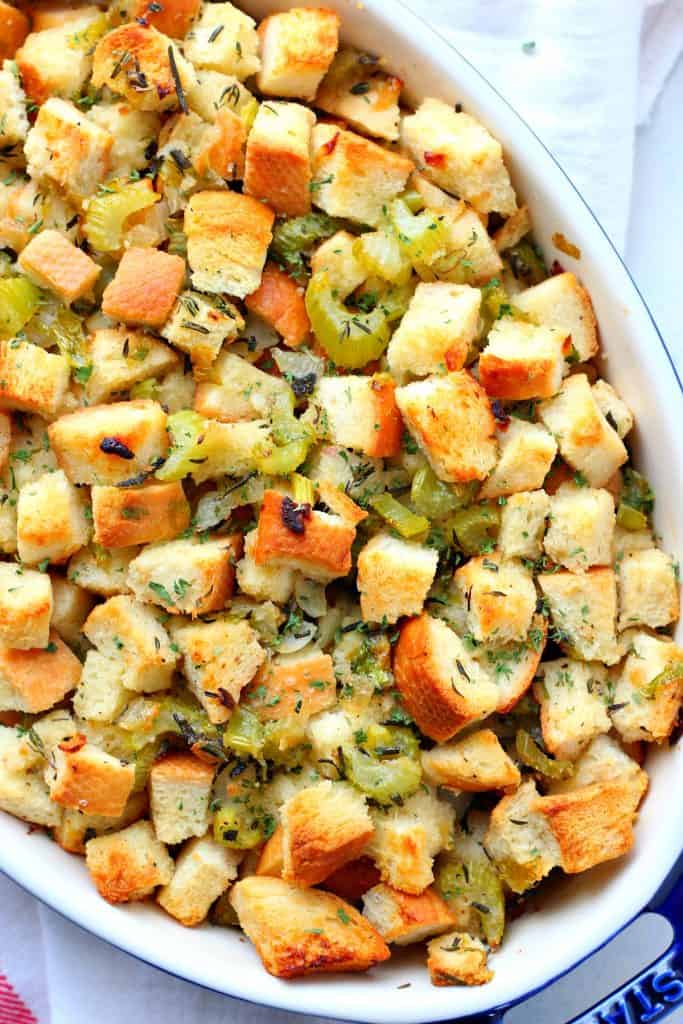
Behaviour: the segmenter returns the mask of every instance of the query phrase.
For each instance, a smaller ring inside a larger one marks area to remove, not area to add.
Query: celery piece
[[[223,735],[224,746],[238,755],[249,755],[253,757],[260,757],[264,742],[264,729],[256,715],[247,709],[239,706],[233,712]]]
[[[519,729],[516,734],[515,745],[517,756],[521,762],[545,777],[554,780],[560,780],[569,778],[574,774],[575,766],[571,761],[554,759],[545,754],[527,731],[523,729]]]
[[[333,235],[341,226],[339,221],[323,213],[312,213],[299,217],[278,221],[274,227],[272,240],[269,251],[271,258],[286,271],[298,279],[305,279],[308,275],[308,269],[304,256],[309,253],[315,244]]]
[[[449,521],[449,525],[455,533],[458,543],[466,555],[479,555],[489,544],[496,541],[500,526],[500,511],[497,505],[481,503],[464,508],[454,514]]]
[[[506,251],[506,257],[513,275],[527,287],[541,283],[549,276],[540,250],[528,240],[523,240]]]
[[[14,338],[31,319],[39,305],[41,294],[38,288],[25,277],[8,277],[0,279],[0,340],[9,340]]]
[[[655,496],[646,478],[641,474],[630,467],[622,469],[622,485],[617,516],[617,522],[626,529],[633,530],[646,528],[648,518],[652,512],[654,504]],[[634,511],[640,513],[640,517],[628,514]],[[620,513],[624,521],[620,521]],[[628,525],[629,522],[635,525]]]
[[[390,333],[386,313],[378,306],[368,313],[348,309],[334,293],[327,274],[323,272],[315,275],[310,280],[306,293],[306,307],[313,331],[317,339],[329,356],[337,365],[352,369],[364,367],[367,363],[380,357],[388,344]]]
[[[419,787],[421,779],[421,768],[418,760],[405,755],[383,760],[373,757],[370,753],[349,744],[342,749],[344,767],[348,778],[356,787],[379,804],[390,804],[406,798],[416,792]]]
[[[394,529],[404,538],[410,538],[426,532],[429,528],[429,520],[423,516],[413,512],[391,495],[385,492],[369,498],[369,503],[378,514]]]
[[[444,255],[447,247],[445,230],[437,214],[427,210],[414,214],[404,199],[396,199],[391,204],[389,210],[389,219],[404,255],[413,263],[430,265],[437,259]]]
[[[235,849],[251,849],[261,844],[264,838],[263,831],[259,818],[252,813],[247,804],[241,801],[234,800],[219,807],[214,816],[213,823],[213,834],[215,841],[225,846]]]
[[[148,179],[132,181],[124,180],[108,182],[104,189],[89,200],[84,220],[84,233],[93,249],[102,253],[116,252],[121,249],[126,221],[134,214],[152,206],[160,200],[161,196],[154,192]]]
[[[617,509],[616,518],[616,523],[622,528],[629,531],[639,531],[647,528],[648,524],[647,516],[643,512],[624,503],[620,502]]]
[[[152,377],[133,385],[130,391],[130,395],[131,399],[144,399],[155,400],[158,392],[158,382],[157,378]]]
[[[361,746],[366,749],[374,756],[381,758],[403,755],[413,758],[419,758],[420,754],[418,740],[411,729],[404,727],[389,725],[370,724],[366,731],[366,739]]]
[[[353,244],[353,254],[369,274],[391,283],[404,284],[410,279],[412,268],[410,261],[403,252],[400,244],[395,235],[382,230],[362,234]]]
[[[502,940],[505,924],[505,901],[502,881],[495,867],[487,859],[482,850],[482,857],[460,862],[449,859],[442,863],[437,872],[436,885],[444,899],[457,911],[466,908],[477,915],[481,931],[488,944],[494,947],[498,946]]]
[[[168,417],[167,426],[171,440],[170,452],[165,462],[156,472],[156,478],[164,482],[178,481],[192,472],[195,463],[193,461],[201,458],[201,444],[209,422],[199,414],[191,410],[182,410]]]
[[[313,505],[315,501],[315,488],[313,483],[309,478],[298,473],[291,473],[290,482],[292,486],[294,501],[298,504],[306,504]]]
[[[478,485],[464,484],[448,485],[440,481],[430,466],[424,466],[416,472],[411,485],[411,503],[416,507],[417,511],[431,520],[441,520],[470,502],[474,496]]]

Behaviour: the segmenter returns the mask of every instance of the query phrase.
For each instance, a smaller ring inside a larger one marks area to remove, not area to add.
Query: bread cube
[[[21,488],[17,508],[17,533],[18,553],[21,560],[28,564],[37,564],[47,560],[54,563],[65,561],[88,542],[90,530],[85,513],[85,499],[69,481],[61,469],[41,477],[36,481]]]
[[[245,359],[226,350],[220,354],[209,374],[209,378],[198,383],[195,395],[195,409],[204,416],[226,422],[268,418],[277,402],[286,401],[290,389],[284,380],[267,373],[250,363]]]
[[[558,395],[538,406],[540,418],[556,438],[562,457],[575,469],[581,472],[592,487],[603,487],[629,456],[618,434],[609,424],[601,411],[593,394],[587,377],[581,373],[565,378]]]
[[[131,589],[139,600],[160,605],[164,610],[194,617],[224,608],[229,603],[233,590],[235,572],[234,564],[241,547],[236,536],[222,536],[205,541],[189,538],[146,547],[129,565],[128,582]]]
[[[433,883],[433,862],[436,855],[451,844],[453,829],[453,809],[436,797],[426,786],[405,801],[402,807],[374,810],[375,833],[367,851],[380,871],[382,880],[392,887],[413,895],[419,895]]]
[[[266,564],[297,569],[312,578],[324,581],[347,575],[351,567],[351,547],[355,538],[355,528],[336,516],[316,511],[297,511],[298,506],[276,491],[268,490],[264,495],[253,553],[257,565]]]
[[[402,625],[394,657],[394,676],[405,707],[423,733],[438,742],[444,742],[470,723],[490,714],[499,702],[496,684],[490,680],[468,651],[460,637],[444,622],[424,613]]]
[[[510,495],[501,510],[501,517],[498,546],[502,556],[506,559],[516,558],[537,559],[541,554],[547,519],[550,511],[550,497],[544,490],[534,490]]]
[[[594,565],[610,565],[612,560],[612,546],[615,518],[613,497],[607,490],[576,486],[570,482],[562,485],[550,500],[549,524],[544,543],[546,553],[554,561],[575,572],[581,572]]]
[[[542,324],[557,328],[565,334],[571,336],[571,345],[576,352],[581,363],[590,359],[597,353],[599,347],[597,323],[590,296],[572,272],[566,272],[552,276],[515,296],[515,306],[522,311],[535,317]]]
[[[424,100],[415,113],[403,118],[401,130],[403,143],[427,178],[448,192],[463,198],[479,213],[496,212],[503,215],[511,215],[516,209],[517,203],[508,172],[503,160],[502,148],[482,124],[469,114],[456,112],[454,108],[441,100],[430,98]]]
[[[199,17],[187,34],[184,48],[187,57],[197,68],[210,69],[232,75],[242,81],[260,70],[261,64],[258,54],[258,39],[253,19],[230,3],[202,3]]]
[[[534,694],[541,707],[541,725],[545,747],[559,759],[576,760],[587,745],[597,736],[610,730],[611,724],[606,705],[606,688],[607,676],[605,668],[598,663],[582,662],[567,657],[542,664],[542,680],[534,685]]]
[[[655,547],[643,550],[632,551],[620,562],[617,579],[619,606],[618,630],[640,625],[659,628],[677,620],[679,616],[679,589],[673,562],[670,556]]]
[[[397,376],[409,374],[420,377],[439,372],[460,370],[465,364],[470,346],[478,334],[481,297],[479,290],[463,285],[436,282],[418,284],[409,306],[392,337],[387,352],[387,357],[392,373]]]
[[[80,682],[73,698],[74,712],[83,720],[111,723],[120,715],[132,695],[123,686],[124,667],[121,661],[104,655],[95,650],[89,650],[86,655]]]
[[[57,827],[62,817],[62,808],[51,800],[47,786],[40,775],[15,773],[0,770],[0,810],[31,823],[49,828]]]
[[[286,345],[291,348],[298,348],[306,339],[310,332],[310,322],[306,311],[303,288],[275,264],[269,262],[264,269],[259,288],[245,299],[246,308],[254,313],[275,329],[282,337]]]
[[[110,817],[117,817],[122,814],[134,783],[135,769],[133,764],[126,764],[95,746],[87,742],[85,736],[79,735],[60,744],[52,751],[52,762],[46,766],[45,774],[50,790],[50,798],[60,805]]]
[[[488,957],[487,948],[481,940],[464,931],[453,931],[432,940],[428,943],[428,954],[427,965],[433,986],[465,985],[470,986],[486,984],[493,978],[493,972],[487,967]]]
[[[245,192],[267,203],[277,213],[289,216],[300,216],[310,211],[311,205],[311,132],[316,118],[310,109],[299,104],[282,102],[261,103],[248,137],[244,181]]]
[[[254,557],[254,550],[257,539],[257,531],[252,531],[244,537],[244,556],[237,564],[236,569],[237,580],[240,591],[258,601],[272,601],[278,604],[284,604],[290,599],[293,590],[295,573],[293,569],[281,566],[272,566],[267,563],[257,564]]]
[[[193,466],[191,475],[196,483],[225,476],[238,478],[257,470],[256,454],[260,451],[269,450],[274,446],[270,436],[270,425],[265,419],[258,420],[223,423],[216,420],[209,420],[201,442],[198,447],[198,456]]]
[[[111,835],[96,837],[86,842],[86,864],[100,895],[109,902],[114,904],[144,899],[152,894],[157,886],[168,884],[173,876],[174,864],[164,844],[156,838],[153,827],[149,821],[143,820]]]
[[[220,109],[228,109],[243,120],[247,128],[256,110],[257,101],[253,95],[237,77],[212,70],[196,68],[196,83],[188,92],[187,97],[189,109],[198,114],[205,122],[213,123]]]
[[[440,279],[473,286],[482,285],[501,272],[503,267],[502,261],[493,241],[488,234],[477,213],[461,204],[443,209],[441,198],[437,207],[442,231],[446,238],[447,254],[437,260],[428,268],[419,268],[422,274],[428,276],[435,275]],[[433,205],[428,201],[427,206]]]
[[[177,859],[172,880],[162,887],[157,896],[157,902],[170,914],[187,927],[195,926],[205,919],[212,903],[227,889],[231,881],[237,877],[237,868],[242,854],[217,842],[207,835],[200,838],[195,838],[186,843]]]
[[[330,67],[338,46],[339,15],[332,10],[321,8],[292,8],[285,12],[273,14],[263,19],[258,28],[259,46],[261,66],[256,79],[258,90],[265,95],[299,98],[306,101],[312,101],[323,77]]]
[[[312,139],[313,168],[312,197],[314,204],[332,216],[338,216],[375,227],[380,224],[385,206],[402,191],[413,168],[412,162],[399,154],[388,150],[354,133],[322,122],[313,128]]]
[[[479,378],[487,393],[498,398],[513,400],[522,400],[530,398],[549,398],[559,390],[564,370],[564,354],[566,336],[558,330],[519,321],[509,318],[503,318],[494,322],[487,339],[487,344],[479,359]]]
[[[409,431],[423,449],[437,476],[447,482],[465,482],[484,479],[495,465],[498,446],[494,436],[495,423],[488,396],[467,370],[461,370],[441,377],[432,377],[409,384],[396,390],[396,401]]]
[[[317,487],[320,500],[334,513],[351,525],[356,526],[368,517],[368,513],[358,505],[346,494],[341,485],[335,485],[329,480],[324,479],[319,482]]]
[[[531,685],[538,670],[540,660],[545,647],[547,635],[547,619],[541,614],[536,614],[532,620],[532,625],[524,641],[499,644],[495,638],[490,644],[478,643],[471,653],[488,678],[496,684],[498,691],[498,701],[496,709],[497,714],[506,714],[512,710]]]
[[[92,81],[95,87],[107,86],[115,93],[125,98],[132,107],[139,110],[162,112],[178,108],[185,109],[187,93],[197,81],[193,67],[170,38],[153,28],[133,22],[113,29],[100,39],[94,51]]]
[[[25,149],[28,176],[40,182],[46,182],[57,188],[77,205],[94,193],[109,171],[113,139],[110,133],[92,122],[73,104],[57,97],[51,97],[40,107],[36,120],[28,134]]]
[[[58,469],[56,457],[50,446],[47,430],[47,423],[39,415],[25,415],[14,416],[8,456],[8,460],[11,471],[8,475],[13,490],[17,491],[26,485],[34,482],[46,473],[52,472]]]
[[[349,716],[338,707],[333,709],[321,712],[312,717],[307,725],[306,734],[311,746],[311,755],[314,761],[318,762],[322,758],[331,758],[338,753],[338,748],[353,742],[353,731],[352,722]]]
[[[19,649],[44,648],[48,644],[51,618],[53,611],[53,596],[50,578],[47,574],[28,569],[11,562],[0,562],[0,646]]]
[[[163,3],[155,3],[150,0],[112,0],[109,12],[109,19],[113,24],[137,21],[144,25],[150,25],[162,33],[176,39],[183,39],[200,9],[200,0],[163,0]]]
[[[47,710],[60,701],[77,686],[81,675],[81,662],[55,633],[51,633],[46,647],[27,649],[0,648],[0,709],[36,713]]]
[[[539,424],[511,417],[509,422],[499,427],[497,433],[500,449],[500,456],[496,465],[480,491],[479,498],[493,498],[512,495],[520,491],[532,491],[542,487],[557,452],[557,444],[549,431]]]
[[[125,177],[143,169],[149,162],[148,152],[151,143],[155,142],[159,134],[160,118],[156,113],[149,111],[140,111],[133,108],[125,101],[93,104],[87,116],[101,128],[109,132],[113,138],[113,143],[110,153],[110,174],[116,178]]]
[[[40,230],[21,252],[18,262],[22,270],[39,285],[50,290],[67,305],[91,292],[102,269],[85,253],[56,230]]]
[[[261,722],[284,720],[292,716],[303,731],[311,717],[334,706],[336,702],[336,681],[332,657],[315,649],[301,654],[283,655],[264,663],[247,689],[243,699],[246,707],[255,713]],[[286,746],[286,737],[279,743],[283,750]]]
[[[466,601],[468,630],[477,641],[488,642],[494,641],[498,644],[522,640],[528,635],[536,605],[536,592],[531,574],[520,563],[505,562],[498,557],[486,555],[470,559],[454,573],[454,585]]]
[[[601,661],[609,665],[616,663],[619,659],[615,630],[617,605],[616,596],[616,581],[614,572],[607,568],[594,568],[583,574],[576,574],[568,571],[538,575],[537,580],[542,592],[549,605],[554,629],[552,638],[568,645],[574,655],[585,661]]]
[[[82,641],[81,628],[94,603],[94,599],[91,594],[63,576],[53,573],[51,577],[53,599],[52,626],[60,636],[69,646],[78,648]]]
[[[455,924],[455,919],[444,900],[432,889],[428,889],[419,895],[409,895],[384,884],[378,884],[363,895],[363,914],[387,942],[402,946],[421,941],[443,933]]]
[[[152,377],[160,377],[180,366],[180,358],[169,347],[143,332],[120,327],[99,329],[93,332],[89,345],[89,357],[92,367],[92,372],[86,384],[86,393],[90,405],[105,402],[114,396],[127,392],[134,384]]]
[[[626,784],[643,793],[648,785],[648,776],[635,760],[624,751],[617,740],[602,733],[592,741],[576,762],[574,774],[568,779],[554,782],[550,789],[551,793],[570,791],[597,783],[617,782]]]
[[[606,380],[598,379],[592,387],[592,393],[601,411],[609,424],[618,434],[622,439],[632,430],[634,423],[634,418],[630,409]]]
[[[124,670],[122,681],[125,688],[141,692],[154,692],[169,687],[177,659],[166,631],[147,606],[126,595],[118,595],[110,598],[93,610],[84,624],[83,631],[85,635],[101,653],[122,663]]]
[[[530,233],[533,227],[530,212],[527,206],[523,205],[508,217],[502,226],[495,231],[493,236],[496,247],[501,254],[519,243],[526,235]]]
[[[509,887],[514,893],[522,893],[542,879],[555,867],[561,863],[561,851],[557,840],[545,817],[536,809],[539,799],[534,780],[527,780],[513,793],[502,798],[492,812],[484,843],[486,851]]]
[[[199,290],[214,293],[226,293],[242,298],[256,290],[259,286],[268,247],[272,238],[271,229],[275,215],[269,208],[252,197],[232,192],[205,191],[196,193],[190,197],[185,213],[185,230],[187,237],[188,262],[192,273],[192,283]]]
[[[4,0],[0,0],[0,61],[13,58],[17,49],[23,42],[29,32],[30,26],[28,18],[23,12]]]
[[[636,531],[630,531],[616,524],[613,536],[613,560],[617,568],[624,558],[632,552],[650,549],[655,546],[655,541],[650,528]]]
[[[109,548],[119,548],[174,539],[186,529],[190,522],[190,507],[185,496],[181,482],[151,484],[141,487],[93,486],[92,491],[92,508],[95,542]]]
[[[121,484],[151,471],[166,456],[168,445],[165,413],[159,404],[151,400],[142,399],[133,401],[87,407],[62,416],[48,427],[49,441],[55,452],[60,466],[74,484]]]
[[[631,637],[629,653],[617,677],[610,712],[614,726],[622,740],[628,743],[641,741],[662,743],[670,735],[676,723],[683,697],[683,650],[667,638],[656,636],[643,632],[635,632]]]
[[[185,262],[181,257],[154,249],[144,248],[131,248],[126,250],[117,268],[114,278],[106,287],[102,299],[102,311],[113,319],[149,327],[162,327],[169,317],[185,278]]]
[[[156,835],[163,843],[176,844],[194,836],[204,836],[209,826],[209,804],[215,771],[214,766],[203,761],[188,752],[177,752],[168,754],[153,764],[149,775],[150,811]]]
[[[174,640],[180,650],[189,687],[207,712],[212,723],[222,723],[228,721],[234,706],[238,703],[242,690],[254,677],[265,657],[265,653],[258,640],[257,635],[246,620],[232,621],[225,619],[217,619],[211,622],[199,622],[182,626],[174,631]]]
[[[143,792],[133,792],[122,814],[115,818],[92,814],[87,814],[79,810],[64,808],[60,822],[53,831],[54,838],[61,848],[72,853],[85,855],[85,844],[90,838],[120,831],[145,816],[147,809],[147,794]]]
[[[395,386],[387,375],[363,376],[350,374],[345,376],[324,377],[319,380],[316,392],[316,402],[324,412],[327,432],[333,443],[360,451],[367,455],[378,458],[396,456],[400,450],[402,431],[401,416],[397,405]]]
[[[377,66],[369,67],[365,55],[356,50],[348,48],[338,52],[318,89],[314,106],[340,119],[362,133],[390,141],[397,141],[399,137],[399,99],[403,84],[400,78],[383,73]]]
[[[28,342],[14,340],[0,342],[0,410],[5,409],[37,413],[46,418],[54,417],[65,400],[70,376],[69,362],[64,356],[50,353],[39,347]]]
[[[12,434],[12,420],[10,414],[0,412],[0,473],[6,467],[10,453]]]
[[[328,891],[351,903],[359,903],[363,895],[380,882],[380,873],[369,857],[364,856],[341,867],[325,880],[324,888]]]
[[[378,534],[368,541],[358,555],[358,588],[360,592],[361,611],[364,621],[395,623],[400,617],[420,614],[437,569],[438,553],[419,544],[395,538],[387,534]]]
[[[69,562],[67,573],[69,580],[88,591],[106,597],[129,592],[127,581],[127,571],[129,563],[138,552],[138,547],[107,550],[99,546],[82,548]]]
[[[8,63],[0,72],[0,146],[3,152],[11,153],[11,148],[25,141],[29,128],[29,124],[25,107],[26,98],[18,76],[13,73],[12,65]],[[3,8],[7,5],[3,4],[0,8],[0,36],[2,26]],[[0,43],[0,63],[2,60],[2,49],[3,43]]]
[[[465,738],[435,747],[422,753],[422,766],[426,779],[436,786],[442,786],[459,791],[480,792],[496,789],[513,790],[520,784],[520,771],[505,751],[495,733],[489,729],[482,729],[468,734]]]
[[[355,236],[345,230],[337,232],[317,246],[311,256],[311,267],[313,274],[326,273],[331,288],[343,297],[347,296],[366,280],[367,272],[354,253]]]
[[[332,971],[362,971],[388,958],[390,954],[384,941],[364,917],[353,907],[332,894],[313,889],[303,889],[277,878],[251,876],[237,882],[231,892],[230,901],[237,913],[241,927],[254,944],[268,972],[277,977],[287,978]]]
[[[91,72],[92,58],[89,48],[80,44],[79,34],[86,32],[100,13],[96,10],[85,8],[82,17],[63,20],[58,24],[33,32],[26,36],[21,47],[14,55],[25,91],[30,101],[39,106],[52,97],[72,99],[80,94]]]
[[[0,481],[0,552],[13,555],[16,551],[16,493],[13,489],[6,487]]]
[[[209,367],[219,354],[222,346],[235,340],[244,326],[244,320],[240,312],[233,304],[221,299],[213,301],[197,292],[183,291],[179,296],[169,319],[161,330],[161,334],[175,347],[188,354],[194,365],[203,368]]]

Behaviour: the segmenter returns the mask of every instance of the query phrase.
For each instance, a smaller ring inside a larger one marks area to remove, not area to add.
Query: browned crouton
[[[14,57],[16,50],[20,47],[27,35],[30,27],[28,19],[24,13],[4,0],[0,0],[0,62]]]
[[[90,531],[86,515],[86,499],[68,479],[62,470],[56,470],[26,484],[21,488],[17,505],[17,548],[20,559],[27,564],[39,564],[46,559],[54,563],[64,562],[88,542]]]
[[[139,821],[116,833],[91,839],[86,844],[86,864],[100,895],[110,903],[118,903],[144,899],[152,894],[158,885],[168,884],[173,875],[174,864],[165,846],[156,837],[150,821]]]
[[[244,181],[245,192],[266,202],[277,213],[289,216],[298,216],[308,213],[311,207],[311,160],[310,155],[311,133],[316,118],[309,108],[293,103],[274,102],[261,104],[248,137]]]
[[[95,607],[84,624],[83,632],[101,653],[121,662],[123,669],[122,683],[126,688],[143,692],[152,692],[169,687],[177,657],[166,632],[147,606],[126,595],[118,595]]]
[[[560,864],[561,856],[558,843],[547,821],[537,808],[539,797],[533,780],[527,780],[514,792],[502,798],[492,811],[484,842],[486,852],[495,864],[504,880],[514,893],[522,893],[546,876],[552,869]]]
[[[159,378],[180,367],[180,358],[171,348],[142,331],[120,327],[99,329],[93,332],[89,345],[89,361],[92,366],[92,371],[86,385],[88,404],[95,404],[108,401],[113,397],[127,391],[135,384],[151,377]]]
[[[292,278],[273,263],[268,263],[264,269],[258,289],[246,297],[245,302],[246,308],[255,313],[269,324],[279,333],[290,348],[298,348],[306,339],[310,331],[310,324],[305,305],[303,290]]]
[[[481,729],[460,740],[437,746],[422,753],[422,766],[426,778],[435,785],[471,792],[516,788],[520,782],[520,771],[505,751],[495,733],[489,729]]]
[[[23,649],[44,647],[48,644],[50,623],[53,610],[53,598],[50,577],[43,573],[24,568],[17,564],[9,562],[0,562],[0,645],[4,647]]]
[[[80,661],[56,634],[52,633],[46,647],[27,650],[0,648],[0,710],[18,710],[34,714],[51,708],[77,687],[81,676],[82,668]]]
[[[261,68],[257,75],[257,84],[259,91],[266,95],[300,98],[309,101],[313,99],[321,80],[331,64],[338,45],[339,15],[332,10],[321,8],[292,8],[287,11],[270,15],[262,20],[258,29],[260,46]]]
[[[427,964],[432,982],[434,986],[465,985],[484,985],[492,979],[493,973],[487,966],[487,950],[482,941],[466,932],[454,931],[431,940],[428,946],[428,957]]]
[[[278,492],[270,490],[265,493],[260,515],[254,557],[257,564],[265,564],[273,561],[299,569],[307,575],[327,580],[348,574],[351,566],[351,546],[355,538],[355,529],[338,517],[315,511],[298,512],[291,501]]]
[[[363,913],[382,936],[386,942],[404,945],[422,941],[445,932],[455,924],[455,919],[444,900],[431,887],[418,895],[407,894],[384,884],[380,884],[369,890],[363,897]]]
[[[133,592],[140,600],[157,604],[167,611],[194,617],[225,608],[232,596],[235,574],[235,563],[242,551],[242,534],[237,534],[206,539],[187,538],[147,547],[129,564],[128,582]]]
[[[358,585],[363,619],[367,621],[395,623],[400,617],[420,614],[437,569],[438,553],[421,545],[380,533],[371,538],[358,554]]]
[[[98,43],[94,51],[92,82],[97,87],[107,86],[114,92],[124,97],[133,108],[149,111],[164,111],[185,105],[185,94],[197,82],[194,69],[168,37],[155,29],[132,21],[110,31]]]
[[[380,882],[381,876],[379,871],[371,859],[367,856],[363,856],[342,866],[325,879],[321,887],[350,903],[359,903],[366,892]]]
[[[148,248],[132,248],[125,251],[116,271],[114,278],[106,288],[102,298],[102,311],[113,319],[150,327],[161,327],[169,317],[182,286],[185,275],[185,261],[179,256]]]
[[[562,380],[566,342],[566,336],[559,330],[504,318],[495,322],[488,336],[487,345],[479,359],[479,378],[488,395],[509,400],[522,400],[530,398],[549,398],[557,392]]]
[[[95,542],[106,547],[116,548],[169,540],[176,537],[190,525],[190,508],[184,493],[182,483],[176,482],[151,484],[141,487],[122,488],[114,486],[93,486],[92,491],[92,505]]]
[[[615,634],[617,605],[615,573],[610,568],[594,568],[582,574],[565,571],[538,575],[537,581],[549,604],[556,637],[562,642],[566,642],[581,659],[588,661],[602,661],[609,665],[615,664],[620,658]]]
[[[499,644],[524,640],[530,629],[536,605],[537,597],[532,575],[520,562],[505,562],[494,554],[472,558],[457,570],[454,576],[454,584],[466,603],[467,627],[477,641]]]
[[[109,817],[117,817],[122,814],[134,783],[135,769],[133,764],[126,764],[86,741],[86,737],[81,734],[62,742],[53,750],[51,760],[46,769],[46,780],[50,788],[51,799],[64,806]]]
[[[69,645],[77,648],[82,641],[81,628],[94,603],[94,598],[88,591],[61,575],[54,572],[51,577],[53,600],[52,626]]]
[[[361,133],[395,142],[399,136],[399,100],[403,84],[400,78],[384,73],[379,66],[368,66],[367,55],[349,48],[338,52],[319,88],[315,98],[314,106],[341,119]]]
[[[160,32],[174,39],[182,39],[189,29],[200,8],[200,0],[164,0],[156,3],[151,0],[114,0],[110,7],[109,18],[115,25],[119,19],[122,23],[138,21],[142,24],[151,26]]]
[[[15,341],[0,341],[0,409],[6,409],[37,413],[46,418],[54,418],[65,398],[69,382],[70,370],[68,361],[64,356],[50,353],[32,343]]]
[[[92,814],[69,808],[64,808],[60,822],[53,831],[54,838],[61,848],[71,853],[85,855],[85,843],[91,837],[117,832],[143,817],[147,810],[147,795],[145,791],[131,794],[122,815],[115,818]]]
[[[353,501],[342,488],[335,486],[330,480],[321,480],[318,485],[318,491],[321,501],[328,506],[333,513],[354,527],[367,518],[368,513]]]
[[[515,296],[514,303],[517,308],[533,317],[539,322],[545,325],[558,328],[571,338],[571,343],[581,362],[591,359],[597,352],[599,348],[597,323],[590,296],[572,272],[566,272],[549,277],[539,284],[522,292]]]
[[[396,400],[396,391],[394,382],[387,374],[363,375],[350,374],[345,376],[326,376],[321,378],[316,389],[316,402],[323,411],[327,434],[334,443],[341,446],[355,449],[375,458],[387,458],[397,455],[400,449],[403,426]]]
[[[303,728],[311,716],[334,705],[336,701],[335,677],[332,659],[328,654],[316,652],[281,656],[265,663],[248,688],[244,698],[245,706],[254,711],[262,722],[266,722],[296,715],[297,721]]]
[[[634,630],[627,634],[630,641],[628,655],[616,680],[613,705],[610,709],[613,723],[622,740],[629,742],[647,741],[661,743],[668,738],[675,726],[683,698],[683,649],[667,637]]]
[[[102,269],[90,257],[58,231],[47,229],[35,235],[19,256],[19,263],[23,271],[41,286],[51,290],[68,305],[91,291]]]

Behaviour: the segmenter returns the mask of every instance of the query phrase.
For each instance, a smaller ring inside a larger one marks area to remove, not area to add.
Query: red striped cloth
[[[17,994],[12,986],[4,975],[0,974],[0,1024],[38,1024],[37,1019]]]

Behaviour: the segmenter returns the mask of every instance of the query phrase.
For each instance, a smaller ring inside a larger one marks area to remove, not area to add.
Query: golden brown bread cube
[[[429,941],[427,965],[433,986],[442,986],[463,984],[468,985],[484,985],[492,979],[493,973],[487,966],[487,950],[482,941],[466,932],[454,931]]]
[[[66,807],[113,818],[121,816],[134,785],[135,768],[132,763],[126,764],[87,741],[84,735],[79,735],[62,742],[52,752],[52,762],[47,765],[45,772],[52,800]]]
[[[91,291],[101,271],[100,267],[84,252],[58,231],[51,229],[47,229],[35,234],[27,246],[23,249],[18,262],[23,271],[39,285],[52,291],[68,305]]]
[[[151,483],[141,487],[93,486],[91,494],[95,542],[108,548],[122,548],[174,539],[189,526],[191,512],[181,481],[166,483]]]
[[[14,710],[36,713],[47,710],[59,702],[78,685],[82,670],[80,661],[56,634],[52,632],[46,647],[23,650],[0,648],[0,710]]]
[[[259,90],[266,95],[279,96],[313,100],[320,81],[329,68],[338,46],[339,15],[334,11],[323,8],[292,8],[287,11],[270,15],[262,20],[258,28],[259,46],[261,65],[256,81]]]
[[[10,648],[27,649],[45,647],[48,643],[51,617],[53,612],[53,596],[50,578],[47,574],[28,569],[24,569],[19,565],[8,562],[0,562],[0,645]]]
[[[455,920],[445,901],[431,887],[418,895],[412,895],[390,887],[382,883],[374,887],[363,895],[363,913],[387,942],[402,945],[420,942],[446,931],[455,924]]]
[[[520,773],[518,768],[503,748],[496,734],[491,729],[480,729],[461,739],[438,745],[422,753],[422,765],[425,776],[432,784],[467,792],[477,792],[499,789],[507,790],[516,788],[520,782]]]
[[[147,111],[165,111],[183,106],[185,94],[196,82],[194,69],[168,37],[153,28],[133,22],[113,29],[99,41],[94,51],[92,83],[97,87],[108,86],[113,92],[122,96],[135,108]],[[178,87],[183,95],[183,99],[179,94]]]
[[[112,904],[145,899],[152,894],[157,886],[168,884],[173,875],[174,864],[164,844],[157,839],[150,821],[143,820],[135,823],[116,833],[90,839],[85,846],[87,867],[101,896]]]
[[[50,353],[37,346],[27,342],[14,340],[0,342],[0,410],[7,409],[38,414],[48,419],[56,415],[65,399],[69,382],[70,370],[68,360],[61,355]]]

